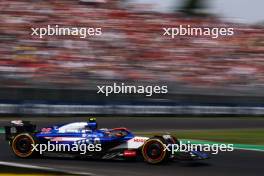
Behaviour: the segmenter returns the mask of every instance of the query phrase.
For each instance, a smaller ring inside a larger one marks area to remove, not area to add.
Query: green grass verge
[[[243,144],[264,145],[264,129],[235,129],[233,130],[187,130],[171,131],[170,134],[175,136],[180,139],[192,139],[205,140],[219,142],[242,144]],[[137,135],[153,136],[154,134],[158,134],[160,133],[150,132],[136,132]]]
[[[4,133],[4,128],[1,128],[0,126],[0,134]]]

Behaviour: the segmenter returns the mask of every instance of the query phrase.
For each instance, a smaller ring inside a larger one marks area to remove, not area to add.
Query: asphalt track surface
[[[119,176],[123,175],[128,176],[173,176],[177,175],[182,176],[202,176],[206,175],[223,176],[258,176],[263,174],[264,152],[247,151],[237,150],[230,152],[222,152],[217,155],[213,156],[210,160],[206,160],[197,162],[173,162],[163,165],[150,165],[143,162],[105,161],[83,160],[64,158],[53,158],[31,159],[21,159],[17,158],[12,154],[8,145],[4,140],[4,136],[0,134],[0,160],[4,161],[35,165],[45,167],[49,167],[63,170],[67,170],[79,172],[91,173],[95,175],[110,176]],[[125,126],[135,130],[145,131],[171,129],[205,129],[242,128],[264,128],[264,119],[229,119],[217,118],[213,120],[206,118],[201,118],[197,119],[191,118],[184,119],[166,118],[163,119],[155,118],[144,120],[140,118],[135,119],[131,118],[113,118],[99,118],[98,121],[102,127],[112,127]],[[38,120],[37,125],[43,126],[55,123],[59,121],[69,122],[70,121],[83,120],[78,118],[72,119],[64,119],[56,118],[56,120],[52,119],[48,120]],[[0,122],[1,126],[7,122],[3,118]]]
[[[96,119],[100,128],[104,128],[125,127],[133,131],[158,131],[163,130],[161,131],[171,130],[175,131],[179,130],[202,129],[221,129],[258,128],[264,128],[264,118],[203,118],[183,118],[161,117],[153,117],[155,118],[143,117],[100,117]],[[71,117],[65,118],[61,117],[51,118],[23,118],[17,117],[19,118],[0,118],[0,127],[9,124],[10,120],[15,120],[19,119],[28,120],[37,125],[37,127],[44,127],[51,126],[55,124],[59,124],[73,122],[83,121],[87,121],[89,117]]]

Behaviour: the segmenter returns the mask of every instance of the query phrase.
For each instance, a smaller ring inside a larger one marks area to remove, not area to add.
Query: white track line
[[[52,168],[48,167],[36,166],[37,165],[23,164],[19,163],[11,162],[0,161],[0,165],[15,167],[23,168],[36,169],[42,170],[44,171],[48,171],[61,172],[67,174],[81,175],[94,176],[99,176],[97,175],[92,173],[84,172],[79,172],[67,170],[61,169]]]

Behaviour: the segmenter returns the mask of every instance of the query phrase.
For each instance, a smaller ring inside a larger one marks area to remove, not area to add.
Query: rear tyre
[[[35,151],[33,151],[33,145],[37,144],[36,143],[36,142],[32,136],[30,134],[26,133],[22,133],[15,136],[11,143],[11,147],[14,153],[17,157],[24,158],[30,158],[37,155]]]
[[[169,156],[168,151],[165,150],[165,145],[164,147],[165,141],[164,142],[162,138],[155,137],[146,141],[142,148],[142,155],[145,161],[150,164],[159,164],[164,162],[168,160]]]

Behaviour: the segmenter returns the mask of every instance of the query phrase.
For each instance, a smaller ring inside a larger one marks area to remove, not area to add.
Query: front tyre
[[[36,143],[34,139],[30,134],[26,133],[22,133],[17,135],[16,135],[13,140],[12,139],[11,146],[12,150],[17,157],[24,158],[29,158],[34,156],[35,152],[33,150],[33,146]]]
[[[152,138],[148,140],[147,140],[143,146],[142,149],[142,155],[145,161],[150,164],[158,164],[163,162],[167,160],[168,158],[168,153],[165,149],[164,142],[159,138]]]

